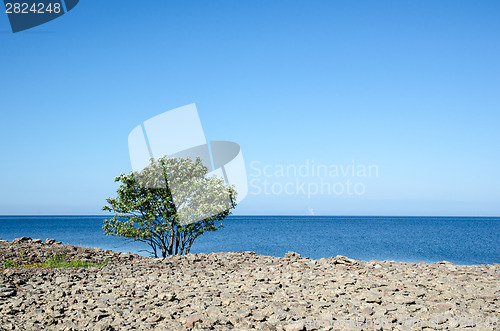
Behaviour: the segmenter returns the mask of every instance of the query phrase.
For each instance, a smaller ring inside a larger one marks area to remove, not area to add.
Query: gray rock
[[[186,321],[186,328],[190,329],[194,328],[195,324],[200,322],[202,321],[200,317],[196,315],[192,315],[194,316],[190,316]]]
[[[69,282],[69,278],[65,276],[60,276],[56,278],[55,281],[56,284],[68,283]]]
[[[19,238],[15,238],[13,241],[13,243],[18,243],[27,242],[31,240],[31,238],[29,237],[21,237]]]
[[[14,296],[16,293],[15,289],[9,288],[0,288],[0,297],[7,297]]]
[[[306,330],[305,323],[302,321],[297,321],[290,324],[285,325],[284,330],[287,331],[302,331]]]

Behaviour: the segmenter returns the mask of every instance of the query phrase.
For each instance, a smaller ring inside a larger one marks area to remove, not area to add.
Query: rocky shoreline
[[[346,329],[359,330],[405,330],[473,328],[480,330],[498,330],[500,314],[500,264],[464,266],[443,262],[429,264],[386,261],[357,261],[341,256],[326,259],[314,260],[290,252],[284,257],[269,257],[250,252],[193,254],[158,259],[148,258],[133,254],[65,245],[52,240],[45,241],[28,238],[20,238],[13,241],[0,241],[0,329],[11,330],[187,330],[342,330]],[[14,259],[24,259],[27,265],[41,262],[57,253],[71,259],[99,262],[107,261],[105,266],[82,268],[51,268],[35,267],[5,268],[3,262]]]

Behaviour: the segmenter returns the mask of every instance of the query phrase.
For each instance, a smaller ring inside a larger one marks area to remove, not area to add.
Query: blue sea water
[[[500,217],[344,217],[336,216],[231,216],[224,221],[224,228],[215,232],[205,234],[196,240],[191,253],[212,252],[253,251],[259,254],[283,257],[290,250],[315,259],[340,255],[359,260],[390,260],[410,262],[434,262],[446,260],[458,264],[483,264],[500,263]],[[122,238],[108,237],[103,234],[102,225],[105,216],[0,216],[0,239],[11,240],[17,237],[26,236],[34,238],[53,238],[66,244],[80,245],[148,255],[148,246],[137,242],[128,243]]]

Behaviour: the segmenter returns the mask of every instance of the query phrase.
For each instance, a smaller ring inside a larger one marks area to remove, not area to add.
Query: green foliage
[[[5,261],[4,260],[3,264],[5,268],[12,268],[19,267],[19,265],[17,261],[13,259],[10,259]]]
[[[56,253],[53,258],[49,258],[43,262],[41,266],[54,268],[69,267],[101,267],[107,264],[109,260],[108,257],[105,261],[97,263],[79,260],[66,261],[68,260],[64,254]]]
[[[66,264],[66,257],[65,255],[60,253],[56,253],[53,258],[46,259],[44,263],[46,266],[56,268],[62,265]]]
[[[104,206],[102,210],[111,212],[115,214],[113,218],[105,220],[103,227],[105,234],[122,237],[132,240],[146,243],[150,246],[155,257],[160,253],[162,257],[174,254],[184,254],[189,252],[195,239],[205,232],[216,231],[222,227],[222,220],[229,215],[231,210],[235,207],[236,192],[232,186],[227,186],[222,178],[207,175],[207,169],[198,157],[194,162],[188,158],[168,158],[164,156],[156,161],[152,159],[150,165],[140,172],[132,172],[128,174],[122,174],[115,178],[115,182],[121,183],[117,191],[117,198],[107,198],[108,205]],[[215,215],[205,218],[204,215]]]
[[[106,258],[105,261],[97,263],[79,260],[74,260],[68,261],[66,256],[60,253],[56,253],[52,258],[47,258],[44,262],[40,263],[24,263],[21,259],[17,260],[11,259],[4,261],[3,264],[4,268],[19,268],[42,267],[56,268],[69,267],[101,267],[109,263],[109,258]]]

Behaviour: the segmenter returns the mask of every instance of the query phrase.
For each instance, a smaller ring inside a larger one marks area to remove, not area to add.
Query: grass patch
[[[81,267],[101,267],[107,265],[109,261],[109,258],[107,258],[102,262],[91,262],[79,260],[68,260],[64,254],[57,253],[51,258],[47,259],[41,263],[24,263],[14,259],[10,259],[3,262],[4,268],[20,268],[43,267],[55,268],[72,267],[76,268]]]
[[[17,261],[13,259],[10,259],[5,261],[4,260],[3,265],[5,268],[9,268],[18,267],[18,265],[19,265]]]

